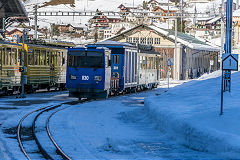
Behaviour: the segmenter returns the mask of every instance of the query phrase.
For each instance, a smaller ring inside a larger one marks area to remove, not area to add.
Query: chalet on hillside
[[[131,12],[132,9],[137,9],[137,7],[128,7],[122,4],[118,7],[120,10],[120,12],[124,13],[127,12]]]
[[[114,23],[118,23],[122,21],[121,18],[118,17],[114,18],[109,18],[102,13],[101,12],[99,13],[89,20],[90,23],[94,25],[94,27],[101,28],[111,27],[110,26],[110,24]]]
[[[73,33],[75,31],[74,27],[70,24],[65,25],[63,24],[59,25],[55,25],[58,29],[60,33]]]
[[[11,30],[7,30],[5,33],[5,37],[7,38],[11,38],[16,37],[17,34],[19,37],[22,37],[24,28],[11,28]],[[28,38],[32,39],[33,38],[35,33],[34,30],[30,30],[28,33]],[[40,33],[42,32],[37,32],[38,36],[39,39],[44,38],[44,34]]]

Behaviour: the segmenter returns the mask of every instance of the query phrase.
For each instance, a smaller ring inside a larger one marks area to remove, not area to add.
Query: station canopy
[[[27,13],[24,6],[22,2],[22,0],[0,0],[0,22],[1,20],[0,26],[2,29],[2,22],[3,18],[8,19],[7,21],[6,19],[6,23],[10,23],[14,21],[19,22],[24,22],[28,21]]]

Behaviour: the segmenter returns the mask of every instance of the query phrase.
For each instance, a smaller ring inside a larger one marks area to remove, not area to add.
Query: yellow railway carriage
[[[25,73],[27,77],[27,82],[26,87],[28,91],[34,91],[38,89],[40,89],[47,88],[48,90],[53,87],[56,88],[63,89],[65,88],[66,80],[66,65],[67,49],[59,47],[46,46],[40,45],[28,44],[26,49],[27,60],[26,58],[27,67],[27,72]]]
[[[18,70],[20,65],[21,65],[21,60],[22,46],[18,44],[11,43],[0,41],[0,93],[7,94],[11,94],[15,91],[17,91],[20,87],[21,74],[20,74]]]
[[[25,84],[25,88],[26,92],[34,92],[35,90],[48,88],[46,89],[55,88],[64,89],[66,84],[66,72],[67,48],[51,46],[42,45],[26,44],[24,48],[25,50],[25,61],[24,65],[27,69],[25,73],[26,80]],[[7,95],[17,92],[21,91],[21,74],[19,71],[19,67],[22,66],[22,45],[20,44],[11,43],[0,41],[0,93]]]

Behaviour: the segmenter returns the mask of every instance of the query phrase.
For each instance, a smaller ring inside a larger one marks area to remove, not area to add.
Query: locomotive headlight
[[[70,75],[70,79],[72,80],[76,80],[77,79],[76,76]]]
[[[100,76],[94,76],[94,80],[97,81],[102,81],[102,77]]]

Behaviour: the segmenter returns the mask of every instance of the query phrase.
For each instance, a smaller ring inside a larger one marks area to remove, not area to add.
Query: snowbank
[[[221,77],[213,78],[211,78],[221,74],[219,72],[215,72],[208,75],[211,79],[206,79],[206,75],[198,80],[192,81],[171,89],[166,93],[156,97],[152,97],[145,99],[145,107],[148,113],[158,125],[161,131],[165,132],[175,139],[181,144],[193,149],[200,151],[215,153],[227,158],[240,158],[240,127],[239,123],[240,119],[240,106],[239,108],[240,100],[239,98],[240,94],[240,74],[239,72],[232,74],[232,89],[231,93],[224,93],[224,113],[221,117],[219,114],[220,110],[220,89]]]

